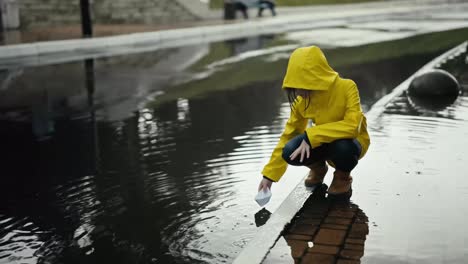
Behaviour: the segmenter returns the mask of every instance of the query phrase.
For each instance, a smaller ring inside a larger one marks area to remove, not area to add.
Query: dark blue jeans
[[[295,137],[288,142],[283,149],[282,157],[288,164],[296,166],[309,166],[313,164],[316,165],[325,165],[325,161],[329,160],[332,161],[336,169],[346,172],[350,172],[357,165],[361,150],[361,144],[355,139],[342,139],[336,140],[330,143],[327,143],[315,148],[311,148],[309,158],[305,157],[302,163],[300,161],[300,155],[293,160],[292,161],[289,157],[299,146],[303,140],[307,141],[305,132],[304,133]]]

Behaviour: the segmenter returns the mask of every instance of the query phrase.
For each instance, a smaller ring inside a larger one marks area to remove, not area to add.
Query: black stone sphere
[[[456,78],[449,73],[443,70],[437,69],[433,69],[422,74],[414,78],[410,84],[408,90],[409,94],[414,97],[457,97],[460,92],[460,86]]]
[[[436,97],[436,96],[431,97],[427,96],[413,96],[409,94],[408,93],[408,98],[411,105],[417,109],[426,112],[427,110],[432,111],[439,111],[443,110],[454,103],[457,99],[457,95],[447,96],[440,96]]]

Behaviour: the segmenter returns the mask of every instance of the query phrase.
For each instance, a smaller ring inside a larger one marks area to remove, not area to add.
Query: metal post
[[[5,5],[3,0],[0,0],[0,32],[5,30],[4,24],[3,20]],[[3,39],[3,35],[2,33],[2,37]]]
[[[0,43],[4,45],[6,44],[6,39],[5,34],[6,36],[5,28],[3,20],[4,14],[4,2],[1,0],[0,1]]]
[[[90,4],[90,0],[80,0],[81,16],[83,37],[92,37],[93,33],[91,15]]]

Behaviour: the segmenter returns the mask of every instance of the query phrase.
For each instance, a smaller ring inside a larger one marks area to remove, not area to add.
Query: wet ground
[[[3,66],[0,93],[0,139],[3,182],[0,188],[0,263],[113,263],[230,262],[302,177],[304,170],[292,168],[274,190],[273,200],[266,209],[260,210],[253,200],[262,167],[268,159],[289,112],[289,107],[281,93],[280,85],[286,66],[287,56],[298,43],[287,36],[261,36],[250,38],[146,53],[53,65],[32,67]],[[410,122],[404,115],[395,114],[396,118],[382,120],[382,126],[391,126],[394,130],[375,128],[374,145],[378,146],[356,173],[371,178],[357,177],[355,202],[380,229],[371,229],[369,233],[377,236],[366,239],[366,256],[370,261],[384,254],[403,257],[408,256],[400,236],[395,235],[389,225],[388,208],[399,208],[403,197],[410,197],[414,203],[404,202],[408,218],[414,210],[411,204],[420,209],[418,217],[429,220],[420,230],[428,232],[440,227],[442,218],[425,214],[427,207],[434,206],[433,194],[440,186],[417,187],[423,197],[432,197],[421,204],[409,186],[417,186],[414,181],[402,188],[387,180],[399,178],[377,176],[375,164],[386,164],[397,173],[405,172],[418,178],[437,169],[428,170],[415,155],[426,150],[415,146],[414,155],[384,156],[394,151],[407,149],[404,138],[398,140],[388,149],[390,131],[399,132],[413,126],[413,140],[426,137],[439,122]],[[425,35],[399,41],[325,50],[330,62],[342,76],[356,80],[359,87],[364,110],[368,110],[375,102],[431,59],[459,42],[466,30]],[[403,219],[397,228],[399,232],[407,231],[420,222]],[[458,221],[465,211],[449,207],[446,200],[444,209]],[[413,248],[428,241],[413,237]],[[458,128],[450,121],[446,128]],[[412,166],[403,169],[397,162]],[[453,169],[449,162],[442,165]]]
[[[465,263],[467,258],[466,244],[468,233],[463,227],[464,217],[468,213],[468,208],[464,202],[468,195],[464,169],[466,162],[467,109],[468,69],[465,53],[440,67],[449,70],[462,83],[463,93],[453,104],[447,105],[424,101],[420,102],[406,95],[395,99],[378,122],[372,126],[374,137],[374,144],[381,147],[373,149],[369,157],[356,173],[365,175],[355,183],[364,190],[356,195],[354,200],[363,208],[371,220],[366,252],[363,261],[385,263],[425,263],[429,262],[442,263]],[[367,164],[383,164],[380,168]],[[366,194],[371,197],[363,199]]]
[[[281,15],[274,17],[267,17],[245,21],[226,22],[220,22],[215,26],[205,26],[216,22],[208,20],[188,25],[171,25],[179,29],[165,30],[163,25],[154,26],[138,25],[96,25],[96,36],[104,36],[116,34],[125,34],[120,36],[97,38],[90,40],[77,39],[73,40],[19,45],[10,45],[0,48],[0,68],[18,67],[65,63],[74,60],[94,59],[107,57],[160,51],[167,52],[167,49],[200,46],[205,46],[209,43],[228,40],[235,41],[240,38],[247,38],[270,34],[280,34],[287,33],[286,40],[293,42],[297,46],[313,43],[324,47],[350,47],[412,37],[424,34],[460,29],[468,27],[468,3],[463,0],[429,0],[401,1],[393,0],[360,4],[296,7],[281,11]],[[59,38],[73,38],[77,35],[66,36],[68,31],[78,27],[60,25],[56,28],[51,27],[46,30],[37,29],[39,33],[21,37],[13,32],[4,36],[6,43],[18,43],[22,41],[49,40],[46,35]],[[453,42],[455,40],[446,38],[427,41]],[[398,47],[395,51],[387,48],[384,53],[400,53]],[[137,32],[152,31],[154,32],[129,34],[133,30]],[[414,47],[414,51],[419,51],[420,47]],[[17,39],[9,42],[8,38]],[[456,36],[459,40],[462,35]]]
[[[346,199],[332,199],[326,196],[326,191],[328,186],[324,184],[316,189],[308,199],[299,213],[293,218],[292,222],[284,231],[284,235],[280,237],[276,244],[264,260],[263,263],[320,263],[324,264],[333,263],[346,264],[344,263],[353,264],[360,263],[359,261],[364,254],[364,247],[369,230],[368,225],[369,219],[363,211],[357,205],[350,202]]]
[[[468,117],[467,93],[468,89],[468,53],[465,52],[444,62],[439,67],[452,73],[461,84],[462,94],[455,100],[442,100],[438,98],[421,99],[409,96],[405,93],[389,102],[384,112],[370,128],[372,139],[372,147],[368,155],[354,171],[354,196],[350,202],[325,197],[326,185],[311,196],[266,258],[264,263],[460,263],[466,262],[468,232],[463,226],[464,216],[468,211],[468,207],[463,202],[467,197],[468,184],[464,182],[465,174],[463,170],[466,161],[466,141]]]
[[[304,29],[317,28],[327,30],[332,27],[340,27],[344,33],[335,40],[339,41],[351,34],[358,36],[357,41],[361,41],[361,38],[369,38],[368,30],[387,31],[374,33],[370,38],[379,38],[384,34],[394,33],[389,39],[394,39],[395,36],[412,34],[415,30],[422,32],[447,30],[448,23],[452,29],[457,24],[467,27],[466,18],[468,18],[466,0],[416,0],[412,1],[398,0],[390,0],[388,1],[373,1],[361,3],[350,3],[302,6],[277,7],[278,16],[272,18],[269,12],[264,12],[263,18],[257,18],[257,8],[249,8],[250,19],[246,20],[239,17],[235,20],[222,20],[223,14],[223,9],[209,9],[203,4],[196,12],[199,19],[191,22],[183,21],[178,23],[136,24],[93,24],[94,37],[108,36],[183,28],[199,27],[209,25],[219,25],[235,23],[248,23],[261,21],[278,22],[279,27],[291,23],[299,23],[298,28]],[[81,38],[81,24],[60,24],[56,23],[46,27],[34,26],[20,30],[12,30],[0,32],[0,45],[10,45],[40,41],[61,40]],[[306,17],[307,21],[297,22],[296,17]],[[318,33],[322,38],[328,38],[328,34]],[[440,22],[434,25],[434,21]]]

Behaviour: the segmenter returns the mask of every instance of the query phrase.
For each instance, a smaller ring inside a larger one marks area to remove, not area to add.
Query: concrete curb
[[[28,44],[10,45],[0,47],[0,60],[24,59],[26,57],[37,57],[53,55],[63,55],[81,52],[86,54],[90,57],[108,56],[121,53],[122,49],[129,53],[136,52],[132,49],[139,49],[156,50],[161,48],[176,47],[192,44],[231,39],[261,34],[275,34],[306,29],[346,26],[346,19],[361,22],[372,21],[385,19],[392,15],[413,12],[407,6],[397,7],[390,6],[386,9],[380,10],[352,10],[344,11],[345,15],[341,12],[327,14],[321,13],[312,15],[308,14],[298,14],[233,24],[185,28],[152,32],[136,33],[124,35],[94,38],[90,39],[80,39],[40,42]],[[444,3],[440,5],[430,5],[417,10],[428,10],[440,8]]]
[[[281,204],[277,211],[275,211],[265,225],[260,228],[255,236],[240,253],[234,261],[233,264],[253,263],[261,263],[280,237],[284,228],[302,207],[311,192],[305,188],[301,180],[296,187]],[[402,94],[408,87],[412,79],[424,72],[435,67],[444,62],[451,56],[455,56],[463,52],[468,46],[468,40],[436,58],[425,65],[411,76],[399,85],[389,94],[380,99],[377,103],[373,105],[370,111],[366,113],[369,124],[373,123],[384,111],[387,104],[396,97]]]
[[[256,235],[241,252],[233,262],[233,264],[257,263],[261,263],[278,239],[285,226],[289,223],[294,216],[303,206],[305,202],[313,191],[305,187],[302,180],[281,204],[279,208],[273,213],[266,223],[266,224],[260,227]]]
[[[375,120],[385,111],[385,107],[396,97],[402,94],[407,90],[409,85],[414,78],[428,70],[432,69],[445,62],[449,57],[454,56],[454,57],[463,52],[468,46],[468,41],[466,41],[448,51],[434,59],[425,65],[403,82],[393,89],[391,93],[383,97],[373,105],[371,109],[366,113],[367,119],[371,121]],[[373,123],[369,122],[367,123]]]

